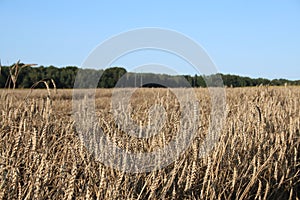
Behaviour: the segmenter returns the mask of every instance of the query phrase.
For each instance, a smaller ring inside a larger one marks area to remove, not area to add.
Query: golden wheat
[[[85,146],[72,118],[72,90],[58,90],[53,94],[47,86],[47,90],[1,90],[0,119],[0,199],[190,199],[300,199],[300,158],[299,154],[300,140],[300,87],[277,87],[226,88],[226,107],[227,117],[218,142],[208,156],[199,158],[201,145],[209,128],[211,107],[208,89],[200,88],[195,90],[200,105],[199,110],[194,109],[194,113],[198,113],[199,121],[195,141],[185,153],[181,155],[171,164],[161,169],[146,173],[131,173],[117,170],[98,161],[95,156],[102,151],[102,147],[95,134],[87,139],[90,146]],[[178,99],[169,89],[136,89],[130,101],[132,106],[130,114],[121,104],[116,110],[125,124],[131,119],[137,124],[140,135],[144,127],[147,134],[158,130],[158,134],[145,139],[128,135],[116,125],[110,102],[112,95],[112,89],[98,89],[95,95],[96,114],[99,118],[91,128],[96,133],[99,128],[118,146],[129,152],[141,153],[154,151],[167,145],[175,136],[181,125],[189,127],[190,121],[180,122],[181,113]],[[148,114],[154,104],[163,106],[166,112],[165,123],[161,129],[156,127],[150,130],[150,126],[157,117],[154,113]],[[87,114],[83,106],[80,114]],[[110,156],[117,158],[112,151]],[[185,89],[179,89],[183,94]],[[118,93],[123,89],[116,89]]]

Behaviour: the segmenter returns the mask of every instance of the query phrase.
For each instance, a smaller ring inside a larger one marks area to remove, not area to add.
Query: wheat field
[[[173,162],[166,167],[149,172],[139,173],[133,173],[125,172],[104,164],[95,158],[95,154],[87,150],[81,141],[72,116],[72,90],[1,90],[0,119],[0,199],[300,199],[300,87],[268,87],[262,86],[249,88],[226,88],[226,119],[219,139],[213,150],[206,157],[199,157],[199,148],[209,128],[209,116],[211,108],[208,90],[204,88],[196,88],[195,92],[199,101],[199,123],[196,138],[186,151]],[[97,89],[95,103],[98,120],[97,125],[103,129],[105,134],[120,147],[135,152],[150,152],[169,143],[179,126],[180,106],[175,96],[166,89],[152,89],[140,88],[135,91],[130,101],[132,105],[132,113],[123,114],[142,126],[146,126],[149,119],[148,115],[149,109],[153,103],[162,105],[166,112],[166,122],[158,134],[146,140],[130,136],[120,130],[115,124],[113,115],[110,113],[112,89]]]

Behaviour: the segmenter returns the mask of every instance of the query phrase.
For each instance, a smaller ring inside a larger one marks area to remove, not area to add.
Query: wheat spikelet
[[[192,163],[191,176],[190,183],[192,186],[195,182],[197,177],[197,166],[196,161],[193,161]]]
[[[12,189],[15,190],[16,190],[16,189],[18,185],[18,173],[16,168],[13,168],[11,172],[12,174]]]
[[[208,157],[207,160],[207,166],[204,177],[203,182],[203,184],[200,195],[201,198],[204,197],[204,192],[205,186],[207,182],[210,172],[211,164],[211,157]]]
[[[68,187],[65,194],[65,199],[71,200],[73,197],[75,186],[75,181],[77,173],[77,165],[75,156],[73,150],[72,152],[73,158],[73,162],[72,166],[71,175],[68,183]]]
[[[85,199],[87,200],[92,199],[91,194],[91,185],[92,185],[90,180],[89,178],[87,185]]]
[[[277,182],[278,179],[278,163],[279,162],[275,161],[275,166],[274,173],[274,177]]]
[[[237,169],[235,166],[233,172],[232,184],[232,188],[234,188],[236,183],[237,175]]]
[[[18,150],[20,143],[21,136],[22,132],[21,132],[23,124],[24,116],[23,116],[21,120],[19,125],[19,129],[17,133],[15,135],[15,140],[11,155],[12,158],[14,158],[16,153]]]
[[[21,200],[22,198],[22,187],[20,183],[18,183],[18,200]]]
[[[104,168],[100,165],[99,169],[101,173],[100,180],[99,189],[100,191],[104,190],[104,189],[106,186],[106,179],[105,172]]]
[[[261,153],[262,155],[261,150],[261,145],[258,146],[257,155],[257,167],[258,169],[261,165],[261,161],[262,159],[261,156],[262,158]]]
[[[121,171],[119,177],[116,181],[115,186],[116,190],[119,190],[123,179],[124,177],[124,173],[122,172]]]
[[[36,173],[36,176],[34,184],[35,187],[34,192],[34,199],[40,199],[40,191],[42,183],[41,181],[43,173],[45,161],[45,160],[44,156],[41,160],[41,162]]]
[[[188,171],[186,177],[185,185],[184,190],[185,192],[190,189],[191,184],[190,181],[191,180],[190,173],[190,168],[188,168]]]
[[[1,200],[5,198],[4,197],[6,192],[6,187],[4,185],[6,181],[4,180],[0,181],[2,182],[0,188],[0,198]]]
[[[45,125],[42,130],[41,138],[40,138],[42,141],[42,146],[43,150],[46,150],[47,147],[46,142],[47,144],[46,139],[46,137],[47,125]]]
[[[36,151],[37,145],[37,132],[36,128],[34,128],[32,138],[32,150],[33,152]]]

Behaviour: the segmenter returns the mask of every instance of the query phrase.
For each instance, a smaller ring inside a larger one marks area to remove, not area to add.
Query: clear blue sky
[[[17,0],[0,0],[0,58],[3,65],[11,64],[19,59],[25,63],[35,63],[46,66],[51,65],[60,66],[73,65],[80,66],[92,50],[99,44],[106,39],[121,32],[142,27],[160,27],[175,30],[188,36],[201,45],[205,49],[217,66],[219,72],[258,77],[300,79],[300,0],[232,1],[165,1],[160,0],[144,1],[131,0],[123,1],[74,1],[53,0],[49,1]],[[124,60],[123,66],[129,64],[127,58],[127,64]],[[188,73],[194,73],[186,69]],[[120,60],[118,64],[122,64]]]

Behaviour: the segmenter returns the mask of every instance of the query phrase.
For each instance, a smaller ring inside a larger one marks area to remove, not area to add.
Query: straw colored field
[[[300,132],[300,87],[256,87],[254,88],[226,88],[226,111],[227,117],[219,140],[215,147],[207,157],[202,158],[198,156],[200,146],[209,127],[210,101],[208,90],[203,88],[195,89],[199,102],[199,121],[196,139],[186,152],[165,168],[146,173],[125,173],[103,164],[95,159],[94,155],[83,146],[79,138],[72,116],[72,90],[51,90],[50,97],[47,90],[1,90],[0,123],[0,199],[185,199],[299,199],[300,189]],[[113,116],[110,110],[112,90],[106,89],[98,89],[96,95],[96,108],[98,119],[97,125],[120,147],[135,152],[148,152],[162,147],[170,141],[179,127],[180,107],[174,95],[166,89],[137,89],[131,98],[132,112],[126,115],[142,126],[146,126],[149,121],[148,112],[154,103],[164,106],[166,113],[166,121],[160,132],[149,139],[145,140],[130,136],[120,130],[115,124]]]

